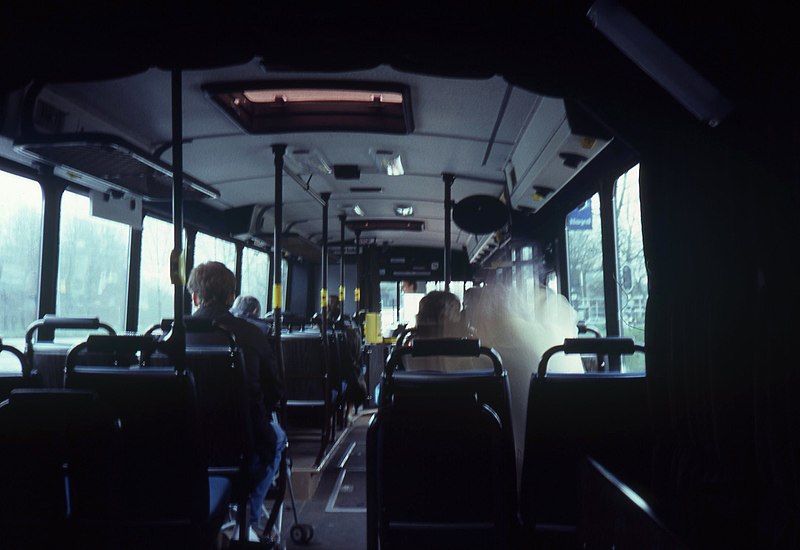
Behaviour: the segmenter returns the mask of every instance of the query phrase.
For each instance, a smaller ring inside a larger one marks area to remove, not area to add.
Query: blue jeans
[[[250,496],[250,524],[254,526],[258,524],[261,514],[262,505],[277,473],[279,469],[283,451],[287,444],[287,438],[286,434],[273,415],[271,424],[276,436],[276,447],[274,457],[271,463],[263,465],[264,472],[263,476]],[[261,471],[262,465],[258,463],[257,471]]]

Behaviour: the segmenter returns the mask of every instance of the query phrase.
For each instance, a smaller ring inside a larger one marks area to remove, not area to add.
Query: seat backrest
[[[480,404],[467,394],[456,392],[434,398],[429,394],[407,399],[401,398],[380,409],[368,431],[368,503],[371,519],[377,527],[381,548],[508,548],[514,531],[516,511],[516,491],[513,452],[498,416],[488,405]]]
[[[325,400],[326,388],[326,365],[322,339],[319,333],[313,330],[305,332],[296,332],[282,335],[280,341],[281,346],[285,380],[285,397],[289,401]]]
[[[576,528],[580,520],[580,470],[582,461],[590,455],[636,478],[644,477],[649,463],[650,437],[646,379],[645,373],[546,374],[546,360],[553,355],[547,351],[543,357],[545,367],[531,377],[528,404],[520,502],[521,517],[527,531],[571,530]],[[604,338],[583,339],[574,347],[576,353],[605,353],[620,345],[619,341],[603,344]],[[630,341],[630,353],[635,348]]]
[[[453,547],[466,548],[509,547],[516,522],[516,475],[507,378],[499,357],[487,348],[481,348],[478,342],[442,339],[416,347],[417,356],[448,355],[472,357],[482,354],[492,357],[495,370],[452,373],[395,371],[405,355],[413,354],[413,348],[404,348],[389,359],[384,375],[380,408],[368,432],[368,523],[377,526],[381,548],[430,547]]]
[[[26,330],[24,352],[37,386],[45,388],[64,388],[64,374],[66,357],[72,345],[68,344],[38,341],[39,334],[46,331],[52,333],[59,329],[92,331],[99,330],[111,335],[116,334],[112,327],[96,318],[82,318],[64,317],[48,314],[29,325]],[[109,358],[104,355],[94,357],[94,364],[113,364]]]
[[[0,339],[0,364],[3,368],[0,371],[0,402],[6,399],[13,389],[32,385],[30,369],[27,361],[23,353],[15,347],[4,344]]]
[[[96,401],[94,393],[76,390],[19,388],[12,390],[7,400],[0,405],[0,481],[3,497],[0,501],[0,530],[3,534],[3,544],[9,547],[46,547],[63,542],[60,531],[68,517],[69,501],[65,476],[71,464],[92,452],[102,431],[95,409]]]
[[[201,441],[194,378],[191,371],[177,372],[174,367],[124,368],[113,366],[83,366],[75,363],[80,357],[79,350],[74,348],[67,357],[66,388],[91,390],[97,393],[100,413],[117,427],[107,441],[98,444],[96,453],[73,472],[71,483],[73,490],[73,512],[79,519],[128,525],[180,524],[201,524],[208,515],[208,479],[206,458]],[[126,347],[126,337],[93,337],[98,347],[116,344]]]
[[[406,399],[425,394],[443,396],[453,394],[475,395],[478,402],[489,406],[498,414],[503,428],[513,440],[512,423],[510,411],[510,396],[507,374],[503,368],[501,358],[494,350],[481,346],[479,340],[452,338],[435,339],[414,339],[410,347],[396,348],[388,358],[381,385],[381,405],[388,404],[397,399]],[[492,370],[469,370],[458,372],[401,371],[404,358],[409,357],[449,357],[472,358],[483,356],[491,360]]]
[[[232,333],[220,327],[216,327],[212,332],[187,332],[185,366],[193,375],[197,394],[202,436],[209,466],[213,468],[231,468],[243,470],[247,464],[253,450],[253,439],[250,412],[249,395],[247,391],[244,367],[244,359]]]

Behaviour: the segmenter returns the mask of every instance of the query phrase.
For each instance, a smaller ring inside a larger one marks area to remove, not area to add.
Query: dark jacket
[[[214,320],[232,332],[244,358],[244,367],[252,420],[256,450],[261,453],[274,453],[275,439],[274,430],[270,427],[271,413],[283,395],[283,384],[278,372],[273,351],[267,338],[258,327],[243,319],[235,318],[225,306],[207,305],[199,308],[192,316],[193,318]]]

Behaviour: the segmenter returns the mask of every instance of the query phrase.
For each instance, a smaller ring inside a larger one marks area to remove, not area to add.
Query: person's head
[[[457,296],[450,292],[444,291],[431,291],[420,300],[418,313],[416,317],[416,330],[417,336],[428,337],[450,337],[465,336],[461,319],[461,305]]]
[[[233,315],[237,317],[258,319],[261,315],[261,306],[259,300],[253,296],[247,295],[241,295],[236,298],[230,311]]]
[[[417,293],[417,282],[410,280],[403,280],[401,285],[403,293]]]
[[[191,294],[193,303],[196,307],[218,305],[229,308],[234,300],[236,284],[235,274],[223,264],[215,261],[209,261],[195,267],[190,274],[187,284],[187,288]]]
[[[331,294],[329,297],[329,313],[331,317],[338,317],[341,311],[341,304],[339,298],[339,296],[335,294]]]

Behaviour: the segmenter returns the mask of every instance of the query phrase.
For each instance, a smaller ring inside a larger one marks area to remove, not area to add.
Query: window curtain
[[[787,202],[784,185],[732,144],[713,139],[678,137],[643,155],[640,178],[645,247],[650,283],[646,328],[648,382],[657,444],[653,456],[653,488],[669,523],[694,546],[701,547],[798,547],[799,501],[800,379],[797,362],[789,348],[799,333],[794,325],[798,299],[796,276],[790,267],[796,244],[797,194]]]

